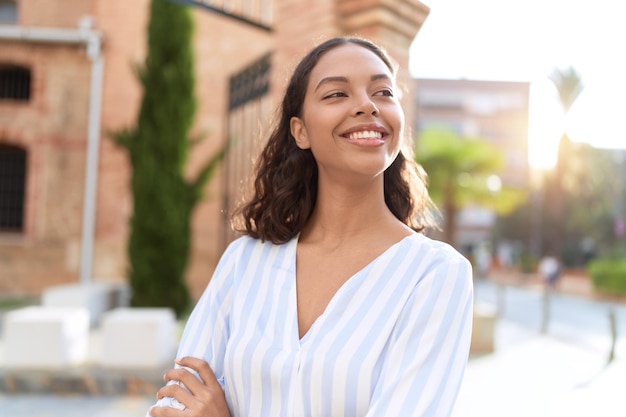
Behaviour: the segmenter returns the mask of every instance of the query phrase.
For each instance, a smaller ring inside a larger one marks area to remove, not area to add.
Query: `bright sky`
[[[626,148],[626,36],[626,26],[623,21],[626,10],[626,3],[619,0],[421,0],[432,9],[411,48],[411,72],[414,77],[429,78],[523,81],[531,82],[529,128],[529,157],[532,165],[546,167],[554,163],[557,143],[564,128],[572,140],[589,143],[601,148]],[[571,66],[581,75],[584,90],[564,119],[555,88],[547,76],[556,68],[564,69]]]

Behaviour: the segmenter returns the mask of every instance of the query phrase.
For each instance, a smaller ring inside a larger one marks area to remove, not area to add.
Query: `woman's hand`
[[[153,407],[149,413],[154,417],[230,417],[223,389],[206,361],[191,357],[185,357],[176,361],[178,365],[192,369],[198,373],[199,378],[191,372],[183,368],[177,368],[167,371],[164,377],[165,382],[176,381],[182,383],[184,387],[179,384],[169,384],[160,389],[157,393],[157,400],[166,397],[172,397],[184,406],[182,410],[170,407]]]

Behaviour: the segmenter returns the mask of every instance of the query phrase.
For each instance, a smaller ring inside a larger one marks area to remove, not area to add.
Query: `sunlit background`
[[[176,322],[170,307],[172,282],[192,295],[185,303],[200,297],[225,246],[236,236],[228,220],[253,172],[251,160],[257,155],[276,103],[282,98],[282,83],[297,56],[330,33],[358,33],[384,45],[405,69],[409,61],[416,110],[408,114],[415,128],[416,160],[427,170],[430,195],[442,210],[442,236],[427,232],[460,250],[473,263],[475,306],[469,362],[455,417],[625,417],[621,396],[626,382],[626,281],[621,280],[621,299],[594,278],[614,279],[618,264],[626,271],[626,150],[626,130],[621,123],[626,110],[625,7],[618,0],[422,0],[388,0],[45,0],[0,0],[0,204],[0,246],[0,417],[67,417],[85,415],[120,417],[144,416],[172,360],[188,310],[181,302]],[[189,25],[162,6],[173,2],[187,4],[193,12],[195,75],[198,98],[195,129],[174,139],[190,158],[175,174],[186,179],[201,170],[227,142],[230,146],[222,165],[209,179],[189,225],[193,236],[177,234],[189,224],[172,220],[177,193],[180,183],[155,179],[168,170],[142,172],[127,154],[132,141],[113,142],[111,134],[141,124],[150,134],[150,145],[140,152],[145,160],[175,159],[167,129],[155,128],[153,117],[137,120],[143,92],[159,92],[144,104],[159,114],[173,115],[172,109],[189,109],[189,68],[175,65],[174,88],[165,92],[163,84],[138,85],[135,70],[149,48],[168,61],[152,63],[152,75],[178,60],[162,50],[187,53],[188,41],[172,34],[184,34]],[[572,68],[584,87],[566,115],[550,74]],[[559,251],[564,269],[556,291],[544,282],[539,265],[550,247]],[[51,310],[69,307],[55,322],[81,324],[75,338],[65,341],[63,327],[48,325]],[[151,230],[173,232],[172,237],[158,240],[129,221],[132,214]],[[131,175],[143,175],[160,186],[132,188]],[[132,301],[132,294],[153,293],[148,303]],[[594,260],[606,268],[593,276],[587,268]],[[131,251],[128,236],[136,231],[142,239]],[[191,256],[162,242],[192,247]],[[187,266],[174,274],[166,272],[173,263]],[[446,132],[427,128],[449,121]],[[132,270],[143,271],[143,283],[132,278]],[[145,316],[142,305],[162,306]],[[143,23],[158,20],[149,34]],[[147,7],[159,3],[158,13]],[[148,36],[155,44],[146,49]]]
[[[565,133],[572,142],[586,143],[600,149],[626,149],[626,129],[623,122],[626,111],[626,60],[623,53],[626,35],[623,17],[626,6],[619,1],[541,0],[514,1],[504,0],[423,0],[432,10],[411,47],[410,71],[414,77],[422,79],[516,81],[529,82],[528,161],[537,179],[551,172],[554,178],[563,178],[554,169],[558,159],[559,142]],[[622,360],[606,366],[605,358],[610,346],[610,321],[616,311],[609,303],[562,297],[549,308],[549,293],[526,283],[518,287],[489,287],[478,281],[476,285],[477,302],[475,334],[491,329],[479,306],[486,300],[498,306],[500,316],[495,328],[496,356],[471,360],[457,411],[459,416],[486,415],[528,416],[626,416],[626,408],[615,406],[617,386],[623,386],[626,369]],[[550,220],[542,219],[539,209],[549,199],[551,209],[563,204],[562,196],[555,198],[555,189],[541,187],[531,196],[530,225],[535,243],[549,234]],[[570,68],[579,75],[584,88],[567,113],[563,109],[555,84],[548,78],[556,71]],[[616,235],[623,231],[623,207],[617,197],[619,190],[586,201],[581,188],[570,203],[591,213],[606,199],[612,200]],[[596,186],[621,173],[616,171],[598,175],[592,166],[587,166],[582,184],[597,180]],[[548,337],[544,337],[536,324],[548,320],[550,310],[559,323],[553,323]],[[620,339],[624,332],[624,317],[618,317],[612,324]],[[618,351],[624,352],[625,344],[617,341]],[[573,285],[584,281],[568,280]]]
[[[626,27],[623,23],[624,6],[613,0],[599,0],[591,2],[576,0],[529,0],[525,1],[489,0],[431,0],[423,2],[431,8],[430,15],[412,45],[411,73],[418,78],[461,78],[481,80],[524,81],[531,82],[529,128],[529,161],[533,167],[549,167],[555,164],[558,140],[565,129],[572,141],[586,142],[596,147],[609,148],[626,148],[626,131],[622,122],[626,109],[626,60],[623,55]],[[581,75],[584,90],[567,115],[563,115],[555,87],[547,77],[554,69],[572,67]]]

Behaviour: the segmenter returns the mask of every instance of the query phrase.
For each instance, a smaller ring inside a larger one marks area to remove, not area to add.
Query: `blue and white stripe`
[[[295,266],[297,238],[278,246],[243,236],[231,244],[220,261],[209,286],[199,301],[186,326],[177,356],[196,356],[207,360],[218,378],[223,378],[225,391],[232,417],[345,417],[402,416],[437,417],[450,415],[461,383],[467,360],[471,333],[472,305],[472,276],[470,263],[447,244],[416,234],[398,242],[352,277],[337,292],[324,311],[301,340],[298,333]]]

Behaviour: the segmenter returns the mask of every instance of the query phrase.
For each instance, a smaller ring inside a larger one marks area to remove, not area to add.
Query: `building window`
[[[15,0],[0,0],[0,24],[17,24],[17,8]]]
[[[26,101],[30,100],[31,90],[31,71],[27,68],[0,63],[0,100],[11,100]]]
[[[26,176],[26,151],[21,148],[4,144],[0,144],[0,232],[22,232],[24,224],[24,207]]]
[[[251,186],[249,179],[253,177],[253,166],[252,162],[260,152],[264,141],[258,139],[264,137],[264,132],[259,121],[271,119],[273,108],[270,92],[270,76],[272,72],[271,54],[266,54],[248,65],[230,78],[227,136],[230,146],[224,162],[224,177],[225,185],[224,189],[223,210],[225,223],[223,241],[224,247],[237,236],[228,225],[230,215],[235,211],[240,199],[232,196],[250,196]]]

